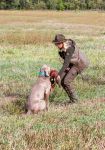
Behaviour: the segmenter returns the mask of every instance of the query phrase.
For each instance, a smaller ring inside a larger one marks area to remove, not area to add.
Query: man
[[[72,82],[78,74],[82,72],[83,70],[84,72],[84,69],[88,67],[88,63],[89,64],[87,59],[84,54],[80,52],[80,51],[76,49],[76,45],[74,41],[70,39],[66,39],[64,35],[60,34],[57,34],[55,37],[55,38],[52,42],[57,46],[59,50],[59,54],[60,56],[64,61],[63,65],[58,74],[57,81],[61,80],[61,84],[64,90],[65,90],[69,97],[69,99],[68,103],[74,103],[78,101],[77,94],[76,96],[75,90],[72,84]]]

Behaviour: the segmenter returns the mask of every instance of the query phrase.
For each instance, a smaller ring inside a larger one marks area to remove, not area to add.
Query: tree
[[[12,0],[5,0],[6,5],[6,9],[11,9],[11,6]]]
[[[41,1],[36,4],[34,4],[34,9],[46,9],[47,8],[46,4],[42,1]]]
[[[57,0],[48,0],[46,4],[48,9],[56,9],[57,7]]]
[[[75,6],[74,2],[70,2],[69,0],[64,3],[65,7],[65,9],[70,10],[74,10]]]
[[[105,4],[104,0],[97,0],[97,8],[100,9],[105,9]]]
[[[64,4],[62,0],[59,0],[55,3],[57,3],[56,9],[59,10],[64,10],[65,9]]]
[[[20,1],[19,0],[15,0],[11,2],[11,8],[14,9],[19,9]]]
[[[85,10],[83,9],[87,9],[86,0],[80,0],[80,9]]]
[[[75,11],[76,9],[80,9],[80,0],[74,0],[75,9],[74,7]]]
[[[6,5],[5,0],[1,0],[0,3],[0,9],[6,9]]]
[[[20,0],[20,9],[32,9],[32,1],[30,0]]]
[[[45,9],[62,10],[70,10],[83,9],[81,10],[86,9],[104,9],[105,11],[105,0],[0,0],[0,9]]]
[[[105,11],[105,0],[103,0],[101,7],[101,9],[104,9]]]

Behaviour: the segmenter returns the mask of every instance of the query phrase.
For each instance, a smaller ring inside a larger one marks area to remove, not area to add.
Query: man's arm
[[[60,77],[62,74],[69,65],[70,64],[70,60],[75,50],[75,47],[73,46],[69,48],[68,47],[66,54],[63,65],[61,69],[58,74],[59,74]]]

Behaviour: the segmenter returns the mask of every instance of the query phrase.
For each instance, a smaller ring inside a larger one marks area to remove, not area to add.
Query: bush
[[[46,2],[40,1],[39,3],[35,4],[34,5],[34,9],[46,9],[47,7],[45,3]]]
[[[56,0],[48,0],[46,4],[48,9],[51,9],[56,10],[57,6]]]
[[[98,9],[102,10],[101,9],[105,10],[105,0],[0,0],[0,9],[44,9],[61,10],[72,10],[83,9],[81,10],[88,9]]]
[[[12,9],[18,9],[19,8],[19,4],[20,4],[19,0],[14,0],[11,4]]]
[[[0,9],[5,9],[6,8],[6,4],[3,0],[1,3],[0,1]]]
[[[32,9],[33,8],[32,3],[32,1],[30,0],[19,0],[20,9]]]
[[[65,5],[65,9],[68,10],[74,10],[75,6],[74,3],[66,2],[63,4]]]
[[[87,7],[86,3],[84,2],[80,4],[80,8],[83,10],[85,10]]]
[[[62,0],[58,0],[57,5],[57,10],[64,10],[65,9],[64,4]]]

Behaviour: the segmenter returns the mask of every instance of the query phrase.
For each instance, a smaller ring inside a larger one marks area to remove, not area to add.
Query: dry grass
[[[100,100],[89,101],[84,103],[85,105],[80,104],[80,103],[75,105],[66,107],[62,106],[58,106],[57,110],[56,108],[55,110],[55,106],[51,106],[50,111],[46,113],[42,113],[36,116],[28,116],[28,117],[24,115],[13,116],[13,115],[8,118],[8,116],[2,117],[2,121],[0,124],[2,128],[1,128],[0,132],[2,136],[0,138],[0,148],[3,150],[11,150],[15,148],[15,150],[19,150],[17,149],[24,150],[61,150],[91,150],[89,149],[96,150],[104,150],[105,146],[105,123],[102,116],[103,115],[104,115],[103,109],[104,111],[104,101],[102,104]],[[2,122],[4,121],[5,123]]]
[[[51,42],[55,34],[60,32],[63,33],[69,37],[69,36],[73,37],[78,35],[80,39],[82,38],[86,38],[86,35],[90,37],[90,39],[92,34],[94,37],[98,35],[101,37],[101,34],[104,34],[104,31],[103,31],[105,23],[105,14],[102,12],[95,12],[89,11],[91,12],[85,11],[86,12],[78,11],[80,12],[68,11],[63,11],[65,12],[57,11],[0,11],[0,28],[1,26],[0,33],[0,43],[18,44],[34,44],[39,43],[43,44],[46,43]]]
[[[50,33],[49,35],[48,32],[46,36],[46,33],[42,34],[43,33],[31,32],[21,32],[23,33],[16,32],[18,33],[10,33],[4,34],[0,36],[0,43],[15,44],[20,45],[21,43],[21,45],[36,44],[41,44],[39,43],[43,44],[50,43],[53,41],[51,41],[52,37]]]
[[[60,21],[62,22],[76,24],[74,23],[78,24],[95,25],[99,25],[104,26],[105,22],[105,13],[103,12],[98,11],[100,12],[90,11],[91,12],[85,11],[76,11],[78,12],[72,11],[63,11],[65,12],[59,11],[0,11],[0,24],[21,23],[25,22],[28,23],[36,23],[41,22],[47,19],[47,21],[50,20],[54,21],[55,19],[57,23],[58,22]]]
[[[96,150],[100,149],[100,150],[105,148],[105,144],[104,143],[105,139],[104,136],[99,137],[101,131],[99,130],[104,126],[100,126],[99,123],[98,124],[89,126],[83,125],[82,128],[78,129],[78,127],[74,129],[66,128],[62,128],[56,127],[56,129],[54,130],[45,130],[40,133],[40,135],[39,136],[39,132],[34,132],[30,133],[30,132],[25,133],[25,140],[28,146],[28,149],[35,150],[46,150],[44,149],[51,150],[55,150],[53,149],[60,150],[77,150],[77,149],[81,150],[98,149]],[[37,140],[34,140],[35,139]]]

